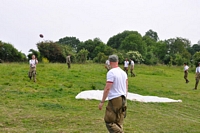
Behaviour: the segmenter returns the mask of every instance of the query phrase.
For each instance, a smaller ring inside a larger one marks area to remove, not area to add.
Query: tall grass
[[[104,87],[106,79],[106,70],[103,64],[72,64],[72,69],[67,69],[67,64],[37,64],[37,81],[36,83],[29,79],[28,76],[29,65],[25,64],[12,63],[10,64],[0,64],[0,113],[0,132],[26,132],[77,133],[103,133],[107,132],[103,119],[105,110],[105,104],[103,111],[99,111],[98,108],[99,101],[95,100],[78,100],[74,97],[80,92],[86,90],[102,90]],[[149,95],[165,97],[176,99],[181,99],[183,103],[145,103],[130,101],[128,103],[127,117],[124,122],[124,129],[126,133],[187,133],[196,133],[200,132],[200,105],[200,90],[193,91],[195,82],[194,77],[194,72],[190,71],[189,74],[190,83],[186,84],[183,78],[183,67],[154,66],[136,65],[135,68],[136,77],[131,77],[129,72],[129,92],[145,95]]]

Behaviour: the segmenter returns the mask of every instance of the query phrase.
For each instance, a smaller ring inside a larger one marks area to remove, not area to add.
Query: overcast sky
[[[43,40],[48,40],[57,41],[61,38],[68,36],[77,37],[80,41],[84,41],[98,37],[105,43],[107,43],[108,39],[113,36],[126,30],[138,31],[143,36],[147,31],[151,29],[156,32],[161,40],[179,37],[185,38],[190,40],[192,44],[196,44],[200,39],[200,0],[0,0],[0,40],[4,42],[13,44],[15,48],[24,53],[28,54],[29,49],[33,49],[37,50],[36,43]],[[39,34],[43,34],[44,38],[40,39]]]

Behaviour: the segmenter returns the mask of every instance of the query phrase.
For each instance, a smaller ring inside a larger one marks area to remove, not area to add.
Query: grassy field
[[[0,64],[0,119],[0,132],[39,133],[106,133],[107,131],[103,120],[105,109],[105,104],[103,110],[98,110],[99,101],[95,100],[76,100],[75,97],[79,92],[86,90],[101,90],[104,88],[106,75],[106,71],[103,64],[72,64],[72,67],[69,71],[66,64],[38,64],[37,69],[37,82],[30,81],[27,75],[29,68],[29,64],[19,64],[15,63],[9,64]],[[181,99],[183,103],[145,103],[130,101],[128,101],[128,105],[127,116],[124,122],[124,127],[125,133],[200,133],[200,85],[198,90],[193,90],[195,82],[194,73],[190,68],[189,75],[190,82],[186,84],[183,78],[183,67],[154,66],[136,65],[135,68],[136,77],[129,77],[129,92],[146,95],[165,97],[176,99]]]

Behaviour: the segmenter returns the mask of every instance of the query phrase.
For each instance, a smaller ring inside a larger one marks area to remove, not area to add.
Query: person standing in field
[[[188,82],[189,84],[189,80],[187,79],[188,75],[188,71],[189,67],[186,62],[185,64],[184,62],[184,78],[187,84]]]
[[[134,67],[134,62],[131,58],[130,63],[130,67],[131,77],[134,76],[135,78],[135,75],[133,71]]]
[[[198,82],[199,84],[200,74],[200,62],[199,62],[197,67],[196,68],[196,72],[195,79],[196,81],[194,90],[197,90]]]
[[[108,72],[110,69],[110,61],[108,60],[106,60],[105,64],[105,68],[107,69]]]
[[[124,70],[127,74],[128,76],[128,70],[129,62],[127,58],[126,58],[124,62]]]
[[[30,81],[33,76],[34,82],[36,82],[36,66],[38,63],[37,57],[36,59],[34,54],[33,56],[32,54],[32,58],[33,59],[29,60],[30,67],[29,71],[29,75]]]
[[[68,66],[68,69],[72,68],[71,67],[71,62],[70,55],[71,57],[70,53],[66,58],[66,62]]]
[[[127,104],[126,103],[126,99],[128,91],[128,79],[127,75],[118,65],[118,56],[116,55],[110,55],[109,58],[111,69],[107,72],[107,76],[106,85],[105,85],[103,94],[102,99],[98,106],[99,110],[102,110],[102,108],[107,97],[108,97],[108,105],[107,103],[104,119],[105,123],[107,128],[110,133],[123,133],[123,123],[124,119],[126,116],[126,108]]]

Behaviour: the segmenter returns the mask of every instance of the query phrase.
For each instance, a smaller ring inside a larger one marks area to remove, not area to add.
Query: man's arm
[[[99,105],[99,110],[101,110],[106,99],[111,88],[113,83],[111,82],[107,82],[104,88],[103,96],[101,101]]]
[[[35,64],[38,64],[38,61],[36,57],[35,60]]]

